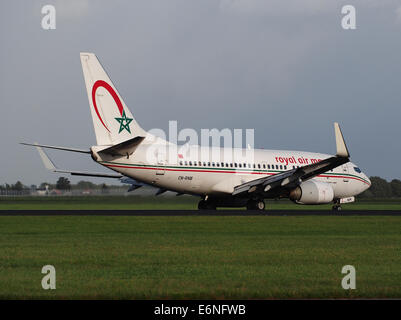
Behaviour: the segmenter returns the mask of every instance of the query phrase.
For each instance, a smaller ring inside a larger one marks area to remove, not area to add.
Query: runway
[[[345,210],[336,212],[329,210],[270,210],[260,211],[232,210],[154,210],[0,210],[0,216],[401,216],[401,210]]]

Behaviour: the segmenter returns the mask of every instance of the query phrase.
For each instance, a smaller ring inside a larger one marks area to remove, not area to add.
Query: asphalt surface
[[[157,210],[0,210],[0,216],[262,216],[260,215],[269,216],[401,216],[401,210],[349,210],[337,211],[337,212],[329,210],[273,210],[257,211],[235,210]]]

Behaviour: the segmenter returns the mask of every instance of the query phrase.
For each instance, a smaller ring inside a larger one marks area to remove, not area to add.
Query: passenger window
[[[219,167],[221,165],[218,163],[216,163],[216,166]]]
[[[240,162],[239,164],[239,168],[242,168],[242,166]]]
[[[183,163],[181,160],[179,163],[182,167]]]
[[[284,169],[283,168],[281,164],[280,166],[280,170]]]
[[[354,167],[354,169],[357,173],[361,173],[361,171],[358,167]]]
[[[233,167],[233,163],[230,163],[230,167],[232,168]]]
[[[192,161],[189,161],[189,165],[192,166]]]
[[[263,169],[266,169],[266,165],[264,163],[263,165]]]
[[[258,165],[258,169],[262,168],[261,167],[259,163]]]
[[[234,164],[235,168],[237,168],[237,163]]]
[[[185,165],[189,164],[187,163],[189,162],[185,161]]]
[[[212,166],[215,167],[215,163],[213,162],[212,161]]]

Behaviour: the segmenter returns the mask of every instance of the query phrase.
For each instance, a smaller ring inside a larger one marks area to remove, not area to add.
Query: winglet
[[[337,151],[336,152],[336,156],[340,157],[344,157],[346,158],[350,157],[350,155],[343,137],[339,124],[336,121],[334,124],[336,143],[336,147]]]
[[[41,158],[47,170],[53,171],[57,170],[56,166],[54,164],[43,150],[35,141],[34,145],[35,144]]]

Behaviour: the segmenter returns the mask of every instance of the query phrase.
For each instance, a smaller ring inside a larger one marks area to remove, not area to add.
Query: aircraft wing
[[[338,123],[334,123],[336,142],[337,151],[336,155],[323,160],[319,162],[279,173],[275,175],[261,178],[250,181],[235,187],[232,195],[243,195],[249,193],[257,193],[265,196],[269,192],[277,192],[281,189],[293,189],[304,181],[335,168],[345,163],[349,162],[349,153],[339,126]]]
[[[42,147],[37,144],[33,144],[37,149],[42,160],[46,168],[47,169],[54,172],[59,173],[68,173],[72,175],[85,176],[97,177],[110,178],[119,178],[124,177],[120,174],[112,174],[104,173],[88,172],[78,171],[64,170],[58,169],[52,161],[47,155],[42,148]]]

